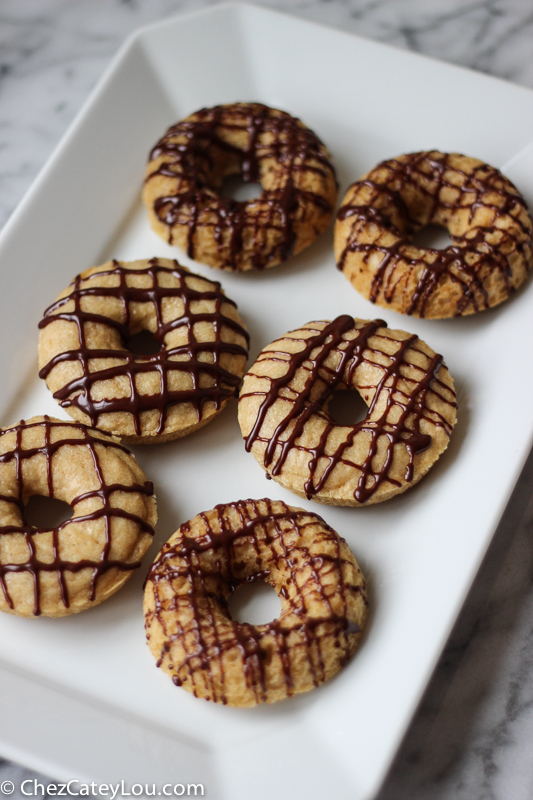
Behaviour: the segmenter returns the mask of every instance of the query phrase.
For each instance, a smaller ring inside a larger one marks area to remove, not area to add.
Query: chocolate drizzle
[[[228,398],[234,396],[241,379],[223,366],[224,356],[233,355],[247,357],[247,347],[226,340],[229,332],[247,344],[250,338],[241,325],[223,313],[222,305],[236,305],[224,295],[218,283],[203,279],[212,289],[200,291],[188,285],[189,280],[199,278],[174,261],[170,269],[153,258],[145,269],[129,269],[115,260],[109,268],[84,278],[79,275],[73,280],[71,293],[58,300],[47,309],[39,325],[41,329],[62,319],[77,326],[79,347],[55,355],[40,371],[39,376],[46,379],[57,365],[73,361],[81,367],[82,375],[71,379],[54,393],[54,397],[64,409],[75,406],[88,417],[92,426],[98,426],[101,414],[125,411],[132,415],[136,436],[143,434],[142,412],[157,411],[159,418],[156,434],[164,433],[169,409],[180,404],[192,404],[199,422],[202,418],[204,404],[210,400],[218,410]],[[126,350],[132,332],[132,304],[153,303],[156,320],[155,338],[162,346],[161,351],[150,355],[139,355]],[[94,348],[87,345],[87,329],[89,325],[102,325],[119,333],[122,349]],[[126,377],[130,390],[128,396],[107,396],[95,400],[92,389],[102,382]],[[149,373],[158,375],[159,391],[141,395],[137,388],[135,376]],[[98,299],[117,299],[121,307],[120,320],[88,309],[98,307]],[[183,312],[175,318],[165,321],[162,305],[166,298],[182,300]],[[187,332],[187,343],[167,348],[166,336],[183,327]],[[191,388],[169,388],[171,374],[180,372],[190,377]],[[207,322],[213,331],[213,341],[197,341],[195,326]],[[131,285],[131,278],[148,275],[151,284],[145,288]],[[194,308],[206,300],[214,305],[213,312],[200,312]],[[100,277],[116,276],[116,285],[97,285]],[[97,368],[96,359],[115,359],[115,364],[103,368]]]
[[[14,605],[5,576],[17,573],[24,573],[31,576],[34,589],[34,615],[41,615],[40,592],[40,574],[56,572],[62,602],[65,608],[70,608],[69,597],[65,574],[91,569],[89,600],[94,601],[99,577],[112,569],[131,571],[140,566],[141,561],[125,561],[110,557],[113,541],[113,519],[123,519],[134,523],[141,532],[153,536],[153,528],[139,516],[112,504],[112,497],[116,492],[134,493],[150,496],[154,494],[152,482],[125,484],[120,483],[106,484],[98,448],[119,450],[130,453],[124,446],[104,435],[96,437],[83,424],[50,419],[46,416],[27,422],[23,420],[14,426],[0,430],[0,443],[6,435],[15,433],[15,444],[0,455],[0,464],[15,462],[15,494],[0,494],[0,503],[7,503],[14,507],[21,523],[0,525],[0,538],[23,536],[28,556],[22,561],[0,563],[0,587],[8,607],[14,610]],[[24,524],[22,517],[25,498],[31,493],[31,485],[25,479],[24,463],[34,458],[44,457],[47,484],[49,497],[55,497],[53,462],[54,456],[64,447],[86,448],[91,455],[98,487],[74,497],[69,503],[74,511],[74,516],[52,529],[38,528]],[[74,561],[64,558],[61,554],[61,541],[68,543],[68,530],[71,526],[102,519],[104,527],[104,542],[99,560],[81,558]],[[39,536],[52,533],[53,558],[45,561],[37,555]],[[36,428],[43,429],[43,444],[36,447],[24,447],[24,432]],[[96,497],[102,505],[92,513],[76,514],[76,508],[81,502]],[[52,431],[63,428],[82,435],[52,439]],[[13,508],[5,509],[0,517],[13,519]]]
[[[177,686],[185,683],[194,694],[223,703],[232,702],[228,685],[235,677],[231,669],[236,660],[243,667],[245,685],[256,703],[292,695],[297,691],[317,685],[336,672],[352,654],[360,628],[366,614],[366,592],[361,574],[339,536],[318,515],[286,506],[283,502],[265,499],[260,501],[248,500],[219,506],[183,525],[158,556],[146,580],[154,594],[154,606],[147,616],[147,634],[149,641],[154,620],[161,627],[165,641],[158,660],[172,675]],[[261,626],[235,622],[229,618],[227,599],[238,585],[263,578],[275,587],[282,600],[282,613],[278,619]],[[279,674],[274,678],[272,668],[281,672],[282,688]]]
[[[439,291],[449,284],[453,286],[454,309],[451,315],[459,316],[489,308],[507,297],[522,281],[522,271],[531,268],[532,227],[524,200],[513,185],[495,168],[477,161],[470,171],[461,168],[461,155],[422,151],[385,162],[348,189],[347,200],[337,213],[339,224],[350,219],[351,225],[337,263],[339,270],[354,269],[353,281],[357,289],[360,269],[357,265],[350,267],[351,254],[361,254],[363,263],[372,270],[368,299],[381,305],[390,304],[401,312],[418,316],[444,316],[437,301]],[[420,248],[413,245],[412,236],[426,224],[440,224],[449,229],[452,245],[444,249]],[[380,256],[378,267],[372,257]],[[464,232],[454,236],[454,228]]]
[[[263,350],[257,361],[258,371],[251,369],[245,379],[240,401],[255,396],[263,398],[254,424],[245,439],[248,452],[258,442],[264,445],[263,466],[271,476],[279,476],[292,452],[302,451],[308,454],[308,474],[301,487],[309,499],[328,489],[328,480],[338,466],[345,465],[356,469],[359,475],[354,493],[357,503],[367,502],[385,482],[399,487],[403,483],[391,475],[396,447],[405,449],[409,455],[402,481],[412,482],[415,456],[432,446],[432,436],[421,431],[421,421],[425,422],[425,431],[440,428],[450,436],[456,405],[454,390],[437,375],[444,361],[440,355],[429,356],[417,345],[418,337],[414,335],[404,339],[388,336],[382,319],[362,323],[344,314],[330,323],[310,325],[287,337],[288,341],[301,343],[301,349],[295,353],[280,348]],[[350,426],[338,426],[327,411],[327,403],[336,388],[353,387],[371,399],[365,420]],[[381,376],[374,385],[361,386],[355,372],[364,364],[377,368]],[[313,445],[306,443],[306,425],[317,416],[322,426],[319,440]],[[269,412],[281,399],[285,408],[282,418],[271,434],[271,422],[265,426]],[[267,378],[264,363],[271,360],[283,362],[287,367],[280,378]],[[248,376],[270,382],[267,390],[247,391]],[[356,441],[365,439],[364,460],[356,462],[350,450]],[[447,414],[436,410],[435,398],[453,413]]]
[[[186,251],[188,256],[233,271],[252,268],[260,270],[286,260],[293,251],[303,224],[310,226],[311,233],[296,249],[301,249],[327,226],[332,212],[336,193],[335,173],[324,146],[315,134],[290,115],[257,103],[239,103],[203,109],[171,127],[151,151],[150,160],[157,163],[148,167],[147,184],[159,176],[176,181],[172,192],[152,198],[145,194],[147,205],[152,206],[157,220],[168,228],[168,242],[173,244],[178,227],[186,230]],[[218,191],[225,176],[240,173],[246,182],[262,182],[264,191],[259,198],[247,202],[219,196]],[[199,251],[199,233],[203,228],[212,231],[217,252],[216,259],[222,258],[222,264],[215,263],[207,248]]]

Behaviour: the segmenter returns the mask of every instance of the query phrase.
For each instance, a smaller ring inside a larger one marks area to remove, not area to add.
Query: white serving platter
[[[220,279],[228,295],[236,301],[252,335],[252,358],[275,337],[313,319],[331,319],[339,314],[385,318],[390,326],[415,332],[444,356],[458,388],[459,422],[446,453],[422,483],[391,502],[360,509],[329,508],[302,501],[269,481],[242,445],[234,401],[213,423],[183,441],[135,450],[140,462],[157,488],[160,522],[145,565],[116,597],[76,618],[26,620],[4,615],[0,620],[0,701],[9,722],[0,728],[0,752],[56,778],[106,782],[203,783],[206,796],[222,800],[334,797],[367,800],[377,792],[435,665],[522,468],[533,439],[533,374],[528,361],[533,348],[533,287],[530,283],[502,308],[472,318],[446,321],[416,320],[378,309],[357,295],[334,266],[331,230],[288,264],[260,274],[222,275],[180,256],[150,230],[138,197],[148,150],[170,124],[201,107],[240,100],[257,100],[297,115],[325,141],[337,165],[341,190],[382,159],[425,148],[464,152],[500,167],[533,202],[533,96],[524,88],[263,9],[231,4],[150,26],[130,37],[0,237],[0,260],[4,289],[1,295],[0,408],[2,425],[39,413],[64,416],[37,375],[37,324],[43,311],[77,272],[111,257],[127,259],[173,255],[203,274]],[[266,495],[318,511],[348,541],[369,579],[371,615],[367,633],[356,657],[335,680],[313,692],[274,706],[247,710],[229,709],[194,699],[157,670],[145,644],[141,609],[143,578],[161,543],[186,519],[221,502]]]

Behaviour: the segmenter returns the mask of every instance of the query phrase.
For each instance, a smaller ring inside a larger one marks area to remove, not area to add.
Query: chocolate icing
[[[239,103],[228,106],[219,106],[201,110],[170,128],[150,153],[150,160],[163,159],[146,180],[159,176],[175,179],[177,184],[173,192],[155,200],[153,210],[158,219],[168,227],[168,242],[173,244],[173,229],[176,224],[187,228],[187,256],[196,259],[196,234],[199,228],[213,228],[220,255],[227,248],[223,269],[238,271],[242,267],[240,256],[244,245],[252,254],[252,267],[261,271],[271,263],[286,260],[291,254],[296,238],[295,223],[301,224],[305,219],[307,206],[315,206],[323,213],[329,214],[333,210],[329,201],[320,194],[305,187],[305,178],[313,173],[323,179],[330,175],[336,185],[335,173],[324,146],[315,134],[290,115],[258,103]],[[216,175],[221,172],[221,163],[228,166],[222,172],[227,175],[241,171],[244,182],[262,181],[266,172],[275,176],[273,188],[265,189],[257,200],[241,201],[222,197],[217,193],[220,181]],[[246,145],[241,149],[228,142],[228,136],[240,131],[246,132]],[[276,232],[269,242],[269,232]]]
[[[235,306],[223,293],[219,283],[211,281],[213,289],[201,291],[188,287],[186,280],[192,275],[175,261],[172,269],[161,265],[153,258],[146,269],[129,269],[114,261],[111,268],[84,279],[79,275],[72,281],[72,293],[50,305],[39,325],[40,329],[59,320],[75,323],[78,329],[79,345],[77,349],[66,351],[55,356],[39,372],[40,378],[46,378],[57,364],[76,361],[82,368],[82,376],[72,379],[54,393],[54,397],[64,409],[74,406],[87,415],[92,426],[98,426],[100,415],[111,412],[129,412],[133,418],[136,436],[142,433],[141,415],[145,411],[156,410],[159,414],[158,434],[163,433],[169,409],[179,404],[191,403],[200,422],[204,404],[210,400],[218,410],[225,400],[235,395],[241,379],[220,365],[223,354],[248,355],[247,348],[222,340],[224,328],[234,331],[248,343],[249,338],[245,328],[221,312],[221,306],[226,303]],[[158,325],[153,337],[162,345],[162,351],[148,355],[138,355],[127,350],[130,333],[131,303],[153,303]],[[119,331],[124,349],[92,349],[86,343],[86,328],[87,323],[104,325]],[[91,389],[96,383],[126,375],[132,391],[129,397],[108,397],[98,400],[92,398]],[[123,321],[84,309],[83,299],[88,298],[118,298],[123,308]],[[136,374],[155,372],[160,375],[160,391],[154,394],[141,394],[136,390],[135,379]],[[184,305],[183,314],[176,319],[163,322],[162,301],[166,298],[180,298]],[[191,375],[192,389],[170,390],[168,384],[168,376],[174,370]],[[169,332],[185,326],[188,334],[186,345],[166,348],[165,337]],[[196,342],[194,325],[206,321],[213,326],[214,340],[209,342]],[[128,285],[127,277],[147,274],[153,284],[145,289]],[[123,363],[91,372],[91,361],[103,358],[119,359]],[[214,301],[215,311],[208,313],[194,311],[194,305],[201,301]],[[117,286],[99,286],[94,283],[101,276],[117,275]],[[171,275],[179,280],[179,286],[160,285],[159,275]],[[211,385],[206,387],[201,385],[201,376],[209,376]],[[205,354],[212,354],[212,363],[201,359]],[[74,308],[67,311],[64,306],[73,304]]]
[[[320,330],[310,327],[312,336],[290,339],[302,343],[302,349],[296,353],[268,349],[260,355],[258,361],[281,358],[287,365],[285,374],[279,378],[267,378],[260,369],[261,380],[269,380],[269,390],[241,393],[241,399],[252,396],[263,397],[255,423],[246,439],[246,448],[249,452],[257,441],[266,443],[263,461],[265,469],[273,476],[280,475],[289,453],[295,448],[308,452],[309,475],[304,488],[309,500],[326,487],[327,480],[337,465],[342,463],[359,469],[360,475],[354,497],[360,503],[367,501],[385,481],[399,487],[399,482],[390,475],[395,446],[404,446],[408,451],[409,461],[404,478],[408,482],[412,480],[415,455],[431,446],[432,437],[420,431],[420,422],[424,420],[451,433],[451,425],[442,415],[425,404],[430,391],[452,408],[456,405],[454,391],[437,377],[444,359],[437,354],[430,358],[415,346],[419,338],[415,335],[400,341],[389,337],[398,346],[393,356],[379,348],[379,341],[387,337],[383,320],[366,321],[359,329],[352,317],[343,314]],[[365,419],[354,425],[341,427],[347,434],[327,456],[330,433],[339,427],[326,410],[328,400],[337,388],[351,386],[355,371],[364,362],[377,366],[383,373],[377,385]],[[409,394],[399,388],[403,366],[413,363],[406,358],[409,350],[422,354],[427,364],[424,368],[417,366],[420,377]],[[314,414],[320,415],[326,423],[318,445],[311,449],[298,442],[306,424]],[[290,409],[270,437],[261,431],[269,411],[280,396],[287,400]],[[354,464],[346,453],[362,430],[370,435],[368,454],[363,463]],[[300,393],[292,389],[291,384],[298,370],[303,368],[307,372],[305,386]],[[379,467],[374,458],[384,439],[386,455]],[[339,356],[335,367],[326,366],[327,359],[335,351]],[[379,417],[376,410],[385,392],[386,399]],[[321,474],[317,475],[318,462],[328,461]],[[379,359],[380,354],[385,356],[390,363],[386,367]],[[322,385],[318,394],[316,387],[320,378]],[[356,334],[352,339],[345,335],[352,331]],[[257,377],[252,368],[248,374]]]
[[[508,255],[517,252],[523,254],[526,246],[531,247],[532,227],[519,219],[519,213],[528,210],[525,201],[511,183],[495,168],[485,164],[478,165],[471,174],[450,163],[450,155],[436,152],[420,152],[385,162],[370,173],[369,177],[353,184],[352,191],[364,186],[371,191],[371,202],[359,205],[357,200],[341,206],[336,215],[339,222],[351,218],[352,226],[345,247],[338,260],[338,268],[343,271],[349,253],[363,253],[366,264],[372,252],[382,253],[382,259],[372,278],[369,299],[373,302],[391,303],[396,293],[404,292],[405,275],[396,275],[400,264],[409,271],[409,280],[415,275],[416,285],[405,313],[424,317],[430,300],[446,279],[460,289],[456,303],[455,316],[460,316],[470,310],[479,311],[490,307],[488,288],[496,274],[503,283],[508,295],[514,290],[512,265]],[[413,254],[412,235],[425,224],[436,223],[435,214],[450,216],[463,207],[469,208],[469,229],[461,236],[451,236],[452,244],[444,249],[425,248],[426,256]],[[391,245],[380,244],[380,237],[373,243],[360,242],[361,235],[371,223],[399,238]],[[402,194],[409,187],[416,187],[417,194],[425,200],[423,209],[408,206]],[[476,210],[483,207],[490,209],[494,218],[493,224],[487,227],[473,224]],[[460,189],[445,176],[447,170],[460,175],[465,183]],[[503,229],[496,223],[505,218],[513,221],[513,226]],[[444,199],[443,190],[452,192],[455,199]],[[379,174],[386,170],[386,178]],[[431,172],[425,171],[429,164]],[[400,228],[395,222],[400,219]]]
[[[112,545],[112,520],[117,517],[136,523],[142,532],[154,535],[153,528],[137,515],[110,504],[114,492],[138,493],[153,496],[153,484],[147,481],[142,485],[106,484],[97,448],[115,449],[130,453],[125,447],[108,437],[102,438],[93,437],[85,426],[80,423],[55,421],[46,416],[42,420],[28,423],[23,420],[16,425],[0,430],[0,440],[7,434],[15,432],[16,436],[15,446],[6,452],[0,454],[0,463],[15,462],[17,495],[0,495],[0,501],[14,504],[22,514],[24,506],[23,498],[28,489],[25,485],[23,465],[24,461],[40,455],[44,456],[49,497],[55,497],[52,462],[54,456],[63,446],[87,448],[91,454],[99,486],[74,498],[70,503],[75,515],[53,529],[53,561],[41,561],[36,554],[36,542],[40,534],[49,533],[50,529],[21,524],[0,526],[0,536],[23,534],[28,551],[27,559],[19,563],[0,563],[0,586],[9,608],[14,609],[5,576],[14,573],[25,573],[31,576],[34,588],[34,612],[35,616],[41,615],[39,575],[44,572],[56,572],[64,607],[69,609],[69,599],[65,573],[91,569],[90,600],[94,600],[98,578],[111,569],[130,571],[140,566],[140,561],[126,562],[109,557]],[[105,526],[105,543],[99,560],[80,559],[76,561],[65,560],[61,555],[60,534],[74,524],[103,518]],[[30,448],[23,446],[23,432],[35,427],[44,428],[44,445]],[[95,497],[100,498],[101,507],[90,513],[76,516],[76,507],[80,502]],[[68,437],[52,441],[51,430],[64,428],[83,433],[83,438]]]
[[[350,656],[354,646],[353,635],[361,631],[349,610],[349,596],[359,594],[367,605],[364,583],[355,584],[347,577],[353,563],[341,555],[341,539],[318,515],[288,507],[282,502],[265,499],[260,501],[249,500],[217,506],[214,526],[206,514],[200,514],[206,530],[201,537],[190,535],[190,523],[182,524],[178,543],[165,545],[151,569],[147,581],[153,584],[155,609],[152,613],[162,627],[167,641],[158,661],[159,667],[167,654],[172,641],[179,640],[187,654],[181,665],[175,665],[174,684],[181,685],[188,674],[194,692],[197,681],[207,681],[211,699],[226,703],[223,655],[234,649],[238,651],[242,662],[247,686],[253,690],[257,703],[266,700],[265,659],[279,658],[287,697],[294,693],[293,669],[303,647],[311,671],[313,684],[317,685],[325,679],[324,643],[333,643],[342,666]],[[269,571],[272,566],[284,581],[278,591],[282,598],[283,610],[279,618],[269,623],[255,626],[247,623],[230,622],[227,598],[242,583],[263,579],[275,585]],[[187,581],[191,587],[187,594],[170,597],[165,587],[159,592],[158,584]],[[322,529],[316,533],[311,550],[303,544],[302,536],[318,522]],[[307,611],[306,596],[320,602],[323,613],[311,616]],[[214,612],[217,606],[222,608],[226,618],[223,622]],[[172,619],[170,631],[165,620],[170,614]]]

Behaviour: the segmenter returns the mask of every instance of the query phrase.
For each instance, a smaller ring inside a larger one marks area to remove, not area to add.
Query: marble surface
[[[526,800],[533,797],[533,764],[530,742],[533,738],[533,524],[533,458],[530,458],[444,653],[377,800]],[[2,0],[0,7],[0,225],[4,224],[59,140],[125,36],[140,25],[175,14],[217,4],[211,0],[23,0]],[[257,4],[280,9],[336,27],[533,87],[532,0],[374,0],[266,0]],[[16,787],[34,772],[0,759],[0,781],[12,780]],[[17,787],[12,797],[22,797]]]

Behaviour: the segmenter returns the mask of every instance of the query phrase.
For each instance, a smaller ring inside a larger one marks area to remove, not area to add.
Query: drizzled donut
[[[158,665],[180,686],[202,698],[234,706],[250,706],[274,702],[313,688],[335,675],[353,654],[366,621],[367,601],[363,576],[348,546],[319,516],[266,498],[258,501],[248,500],[222,505],[199,515],[180,527],[160,552],[148,575],[144,601],[147,641]],[[228,611],[228,597],[238,585],[259,579],[267,581],[278,593],[283,611],[275,621],[261,625],[234,622]]]
[[[23,616],[63,616],[82,611],[106,599],[121,587],[141,560],[152,539],[157,516],[153,488],[129,451],[114,438],[75,422],[58,420],[44,416],[30,419],[0,430],[0,610]],[[73,508],[73,516],[53,529],[32,527],[23,521],[24,506],[32,495],[42,495],[63,501]]]
[[[533,225],[524,200],[512,183],[496,169],[476,159],[460,155],[431,151],[405,155],[383,162],[349,188],[338,211],[335,232],[335,253],[338,267],[361,294],[378,305],[418,317],[441,318],[471,314],[494,306],[505,300],[524,280],[532,264],[532,237]],[[428,224],[436,224],[448,229],[453,244],[443,250],[415,246],[412,235]]]
[[[150,443],[180,437],[202,426],[216,415],[235,394],[245,368],[248,349],[248,335],[232,301],[225,296],[219,284],[192,273],[171,259],[154,259],[148,261],[124,262],[114,261],[88,270],[75,278],[72,283],[46,311],[40,324],[39,355],[40,377],[44,378],[59,404],[74,418],[133,442]],[[141,330],[150,331],[161,348],[159,352],[143,355],[128,350],[132,337]]]
[[[314,133],[299,121],[286,113],[258,103],[237,103],[200,110],[170,128],[152,150],[147,168],[143,199],[149,213],[150,224],[159,235],[185,252],[192,258],[216,268],[233,271],[260,270],[274,266],[307,247],[330,224],[337,193],[335,173],[326,148]],[[239,173],[244,180],[261,184],[264,192],[256,199],[238,202],[219,193],[225,178]]]
[[[380,502],[406,490],[426,473],[446,447],[456,419],[456,399],[453,382],[440,356],[415,336],[399,330],[388,330],[382,320],[366,321],[341,316],[331,322],[312,322],[285,335],[265,348],[244,378],[239,401],[239,422],[246,446],[270,477],[294,493],[322,503],[349,506]],[[365,420],[353,425],[338,425],[328,411],[329,400],[337,389],[356,389],[369,408]]]

